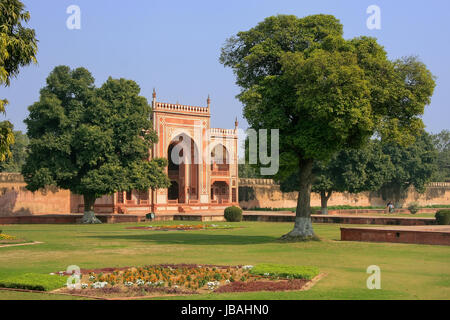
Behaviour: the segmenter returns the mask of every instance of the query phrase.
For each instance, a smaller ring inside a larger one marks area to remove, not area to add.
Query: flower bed
[[[14,236],[9,235],[1,233],[1,230],[0,233],[0,245],[16,244],[28,242],[25,240],[21,239]]]
[[[258,291],[265,290],[274,291],[299,290],[309,283],[312,278],[318,274],[318,269],[309,269],[308,279],[301,279],[297,271],[291,274],[286,273],[286,267],[282,277],[275,271],[262,274],[254,273],[252,269],[262,269],[257,266],[232,266],[192,265],[182,264],[180,265],[162,265],[116,269],[82,270],[81,282],[79,288],[73,290],[66,288],[57,291],[61,292],[81,295],[112,298],[117,297],[134,297],[143,296],[195,294],[218,292]],[[282,266],[270,265],[274,267],[284,267]],[[266,272],[268,265],[264,266]]]
[[[178,225],[164,225],[156,226],[134,227],[128,227],[127,229],[143,230],[160,231],[173,231],[171,230],[180,231],[200,230],[223,229],[230,229],[234,228],[234,227],[227,225],[218,225],[212,224],[210,225],[206,224],[190,225],[186,225],[180,224]]]

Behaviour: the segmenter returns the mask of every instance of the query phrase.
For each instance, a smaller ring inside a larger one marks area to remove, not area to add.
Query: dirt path
[[[38,241],[34,242],[26,243],[16,244],[0,245],[0,248],[9,247],[22,246],[35,245],[39,244],[43,244],[43,242],[36,242]]]

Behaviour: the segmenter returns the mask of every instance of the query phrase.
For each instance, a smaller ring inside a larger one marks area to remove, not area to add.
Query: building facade
[[[229,205],[238,205],[238,153],[237,120],[234,129],[219,129],[210,127],[210,109],[211,101],[208,96],[206,107],[193,106],[160,102],[156,98],[156,93],[154,90],[152,102],[152,119],[154,128],[159,138],[150,153],[151,157],[168,159],[169,164],[166,170],[172,185],[167,189],[140,191],[135,190],[120,192],[96,200],[95,211],[99,213],[145,214],[150,212],[159,213],[206,212],[222,211]],[[82,197],[73,200],[76,204],[72,211],[83,212]]]

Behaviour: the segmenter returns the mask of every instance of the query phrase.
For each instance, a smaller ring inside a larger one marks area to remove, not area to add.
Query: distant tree
[[[28,22],[30,18],[29,12],[24,10],[24,4],[18,0],[0,0],[0,85],[9,86],[11,78],[17,76],[20,68],[34,62],[36,64],[37,42],[35,35],[34,29],[25,28],[21,23]],[[7,121],[0,124],[0,162],[11,156],[10,146],[14,143],[14,136],[12,130],[12,125]],[[0,99],[0,112],[5,114],[5,107],[9,102],[5,99]]]
[[[393,143],[387,143],[383,144],[383,153],[389,156],[390,160],[394,167],[392,174],[391,179],[382,186],[381,191],[384,199],[389,200],[394,200],[396,205],[399,205],[407,190],[412,186],[420,193],[425,192],[427,183],[431,182],[433,176],[437,169],[437,161],[438,153],[433,143],[432,136],[424,131],[417,139],[415,143],[405,147],[399,144]]]
[[[239,178],[261,178],[261,176],[258,168],[249,164],[249,163],[246,162],[238,165]]]
[[[0,172],[21,172],[21,169],[25,161],[27,154],[27,149],[29,142],[28,137],[20,131],[13,131],[15,142],[11,147],[11,157],[4,162],[0,162]],[[5,123],[1,123],[0,127]]]
[[[158,140],[149,117],[151,109],[146,99],[139,95],[141,89],[134,81],[122,79],[118,80],[109,78],[99,90],[94,87],[94,79],[87,69],[81,68],[73,70],[66,66],[59,66],[54,69],[47,79],[47,85],[42,89],[39,101],[29,107],[30,114],[25,121],[28,127],[28,136],[30,140],[29,155],[22,171],[29,190],[34,191],[47,186],[56,186],[84,196],[84,223],[100,223],[94,214],[94,204],[96,199],[104,195],[127,190],[145,190],[169,186],[169,180],[165,173],[166,159],[155,159],[148,161],[150,147]]]
[[[328,214],[328,201],[334,192],[341,192],[358,193],[368,191],[378,191],[384,183],[389,180],[394,169],[391,163],[388,155],[383,154],[381,142],[377,140],[372,140],[366,147],[359,149],[345,149],[333,156],[331,160],[316,162],[313,170],[314,178],[312,187],[312,191],[319,194],[321,198],[321,204],[322,214]],[[298,172],[280,183],[282,192],[298,191]]]
[[[390,61],[385,50],[373,38],[363,37],[347,40],[343,39],[343,26],[335,17],[328,15],[316,15],[300,18],[290,15],[279,15],[267,18],[249,31],[240,32],[228,40],[222,50],[220,62],[233,69],[242,92],[237,96],[244,105],[244,115],[252,129],[279,129],[280,139],[280,169],[275,179],[282,181],[299,171],[298,188],[299,192],[294,229],[282,238],[288,240],[302,240],[314,237],[310,214],[310,197],[313,180],[314,161],[326,161],[342,149],[363,147],[375,133],[383,138],[407,144],[413,142],[415,135],[424,127],[421,118],[425,105],[429,104],[435,85],[434,78],[426,66],[415,58],[406,58],[396,61]]]
[[[432,179],[435,181],[450,181],[450,130],[444,130],[439,133],[432,135],[433,142],[438,152],[438,158],[437,163],[438,169]]]

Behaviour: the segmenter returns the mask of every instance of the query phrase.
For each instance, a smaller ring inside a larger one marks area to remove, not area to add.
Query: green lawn
[[[49,273],[64,270],[70,265],[77,265],[83,268],[117,267],[164,263],[223,264],[227,265],[268,263],[315,266],[329,275],[307,292],[270,292],[227,294],[211,294],[199,296],[175,297],[180,299],[450,299],[450,247],[422,245],[340,242],[339,225],[315,224],[316,233],[322,238],[322,242],[294,243],[279,243],[277,238],[291,229],[292,223],[270,223],[246,222],[233,224],[243,228],[197,231],[154,231],[125,229],[131,224],[101,225],[25,225],[1,226],[5,233],[30,240],[44,242],[33,246],[0,248],[0,279],[13,275],[28,273]],[[366,285],[366,268],[370,265],[378,265],[381,269],[381,290],[367,290]],[[0,299],[70,299],[71,297],[0,291]],[[140,225],[168,224],[172,222],[153,222]]]

